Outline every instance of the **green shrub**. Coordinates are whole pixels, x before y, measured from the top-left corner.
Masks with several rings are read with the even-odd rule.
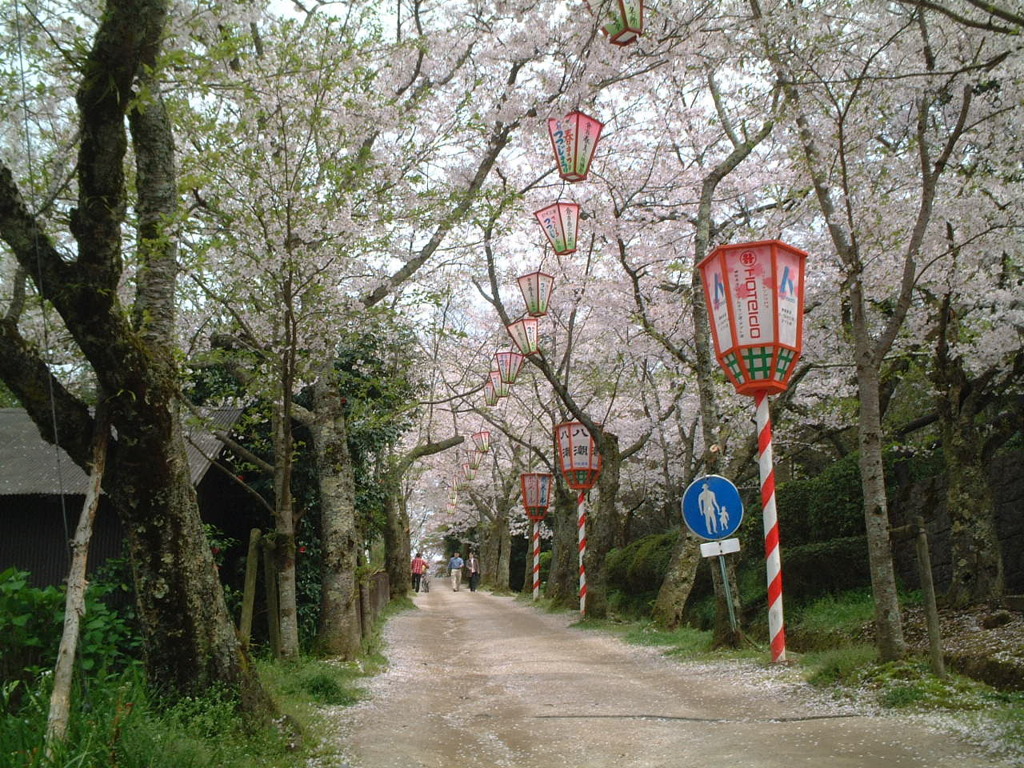
[[[780,527],[784,546],[791,547],[834,538],[854,537],[864,534],[863,499],[857,454],[853,453],[829,465],[820,474],[779,484],[776,493],[776,500]],[[760,516],[760,498],[750,500],[749,514]]]
[[[641,538],[622,548],[612,550],[606,558],[604,565],[610,603],[615,609],[624,613],[643,614],[647,613],[661,586],[668,568],[678,537],[678,530]]]
[[[842,537],[816,543],[789,547],[782,551],[785,597],[791,601],[806,602],[825,595],[833,595],[864,588],[871,585],[866,536]]]
[[[64,598],[62,591],[56,587],[36,588],[28,584],[28,573],[11,568],[0,573],[0,635],[3,639],[0,649],[0,684],[15,680],[28,681],[44,668],[53,666],[62,629]]]
[[[16,680],[28,682],[45,669],[52,668],[55,662],[63,629],[65,602],[65,589],[52,586],[41,588],[29,586],[27,573],[12,568],[0,573],[0,637],[4,638],[0,650],[0,683]],[[90,584],[86,594],[86,612],[81,624],[78,650],[81,668],[88,672],[106,669],[120,669],[134,662],[140,643],[128,621],[117,611],[108,606],[102,599],[115,587],[98,583]]]

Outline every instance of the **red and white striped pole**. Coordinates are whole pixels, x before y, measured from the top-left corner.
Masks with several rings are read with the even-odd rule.
[[[587,544],[586,531],[586,509],[585,505],[586,491],[580,491],[577,501],[578,509],[578,539],[579,561],[579,601],[581,617],[586,618],[586,601],[587,591],[585,561],[584,563]]]
[[[785,633],[783,613],[781,559],[779,549],[779,527],[776,507],[774,470],[773,465],[771,424],[767,391],[760,391],[755,394],[759,455],[759,466],[765,542],[766,572],[769,611],[768,612],[770,643],[773,663],[785,661]]]
[[[532,582],[533,586],[533,600],[537,602],[540,598],[540,586],[541,582],[540,575],[540,557],[541,551],[540,520],[534,520],[533,525],[533,572],[532,570],[533,578]]]

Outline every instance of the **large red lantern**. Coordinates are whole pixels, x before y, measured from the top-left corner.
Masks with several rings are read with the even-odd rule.
[[[538,352],[539,321],[534,317],[524,317],[507,326],[507,331],[522,354],[528,355]]]
[[[472,437],[476,450],[481,453],[486,453],[490,450],[491,438],[491,433],[485,429],[473,434]]]
[[[555,440],[560,468],[566,483],[571,489],[579,491],[577,499],[577,516],[580,614],[585,617],[587,592],[586,567],[587,536],[586,492],[596,484],[602,468],[602,459],[596,448],[595,441],[586,426],[579,422],[567,422],[555,426]]]
[[[778,393],[786,389],[802,350],[805,252],[776,240],[721,246],[699,264],[710,318],[716,356],[724,372],[740,394],[752,395],[758,392]]]
[[[579,422],[567,422],[555,426],[555,438],[560,468],[567,484],[571,489],[583,491],[591,489],[596,483],[602,469],[602,459],[596,448],[595,442],[585,425]]]
[[[600,10],[604,12],[607,21],[602,27],[602,31],[613,45],[624,46],[636,41],[643,32],[643,13],[644,9],[642,0],[595,0]],[[593,10],[593,5],[588,2],[588,6]]]
[[[561,255],[571,254],[576,251],[577,245],[580,205],[569,202],[559,202],[539,210],[534,213],[544,233],[556,254]]]
[[[773,240],[721,246],[699,264],[717,358],[726,375],[740,394],[754,395],[765,551],[770,644],[773,661],[786,661],[786,649],[779,528],[776,504],[771,425],[768,396],[786,389],[802,352],[804,286],[807,253],[779,241]]]
[[[559,174],[564,181],[575,182],[586,180],[603,126],[601,122],[578,111],[574,111],[561,118],[548,118],[548,128]]]
[[[500,351],[494,355],[500,377],[503,382],[507,384],[514,384],[521,369],[525,358],[522,353],[511,351]]]
[[[525,301],[528,315],[535,318],[546,315],[553,288],[554,279],[552,275],[538,271],[518,277],[517,281]]]
[[[530,520],[539,521],[545,519],[551,500],[551,491],[553,487],[553,475],[549,473],[522,473],[521,478],[521,485],[523,505],[526,513]]]

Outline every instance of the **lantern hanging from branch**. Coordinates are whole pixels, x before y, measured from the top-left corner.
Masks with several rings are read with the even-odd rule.
[[[641,36],[643,29],[643,13],[644,9],[642,0],[597,0],[599,7],[605,16],[606,22],[602,27],[602,33],[606,35],[611,43],[618,46],[624,46],[634,42]],[[593,10],[592,4],[588,1],[588,6]]]
[[[807,253],[779,241],[761,241],[719,247],[699,265],[709,314],[716,356],[725,374],[740,394],[752,395],[758,392],[778,393],[786,389],[802,350],[804,278]]]
[[[512,339],[522,354],[526,355],[535,354],[538,350],[539,321],[534,317],[523,317],[506,327]]]
[[[580,205],[570,202],[558,202],[533,213],[556,254],[561,255],[571,254],[577,250],[577,245]]]
[[[485,382],[484,387],[484,396],[485,404],[489,406],[493,406],[497,404],[498,400],[498,396],[492,381],[488,378]]]
[[[472,437],[476,450],[481,453],[486,453],[490,450],[491,440],[491,433],[485,429],[473,434]]]
[[[602,469],[602,459],[596,448],[596,443],[584,424],[578,422],[567,422],[555,426],[555,437],[560,468],[567,484],[572,490],[589,491],[596,483]]]
[[[553,484],[553,475],[549,473],[522,473],[521,478],[521,485],[523,505],[526,513],[530,520],[537,521],[543,520],[546,516],[550,503]]]
[[[495,359],[501,380],[507,384],[514,384],[521,369],[525,358],[523,354],[513,351],[504,351],[495,353]]]
[[[498,398],[509,397],[511,389],[509,383],[502,380],[500,372],[492,369],[489,374],[490,380],[494,388]]]
[[[561,118],[549,118],[548,127],[559,175],[564,180],[570,182],[586,181],[603,126],[601,122],[578,111],[574,111]]]
[[[554,279],[552,275],[537,271],[532,273],[518,277],[517,281],[524,298],[528,315],[532,317],[540,317],[546,315],[553,287]]]
[[[484,454],[478,451],[467,452],[467,462],[472,470],[478,470]]]
[[[472,464],[468,462],[462,464],[462,468],[463,476],[466,481],[471,481],[475,478],[476,474],[476,468],[472,466]]]

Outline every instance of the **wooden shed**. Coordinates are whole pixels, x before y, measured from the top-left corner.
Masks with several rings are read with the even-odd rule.
[[[44,441],[27,413],[23,409],[0,408],[0,571],[13,567],[30,572],[33,585],[42,586],[61,583],[66,577],[70,561],[70,542],[83,504],[88,477],[62,450]],[[192,481],[197,490],[201,514],[205,522],[215,525],[229,536],[245,538],[255,522],[252,499],[229,476],[212,465],[224,452],[224,446],[209,430],[230,432],[242,414],[241,408],[216,408],[203,411],[211,429],[187,428],[187,451]],[[123,534],[120,523],[104,497],[100,503],[90,548],[89,571],[93,572],[109,559],[122,556]]]

